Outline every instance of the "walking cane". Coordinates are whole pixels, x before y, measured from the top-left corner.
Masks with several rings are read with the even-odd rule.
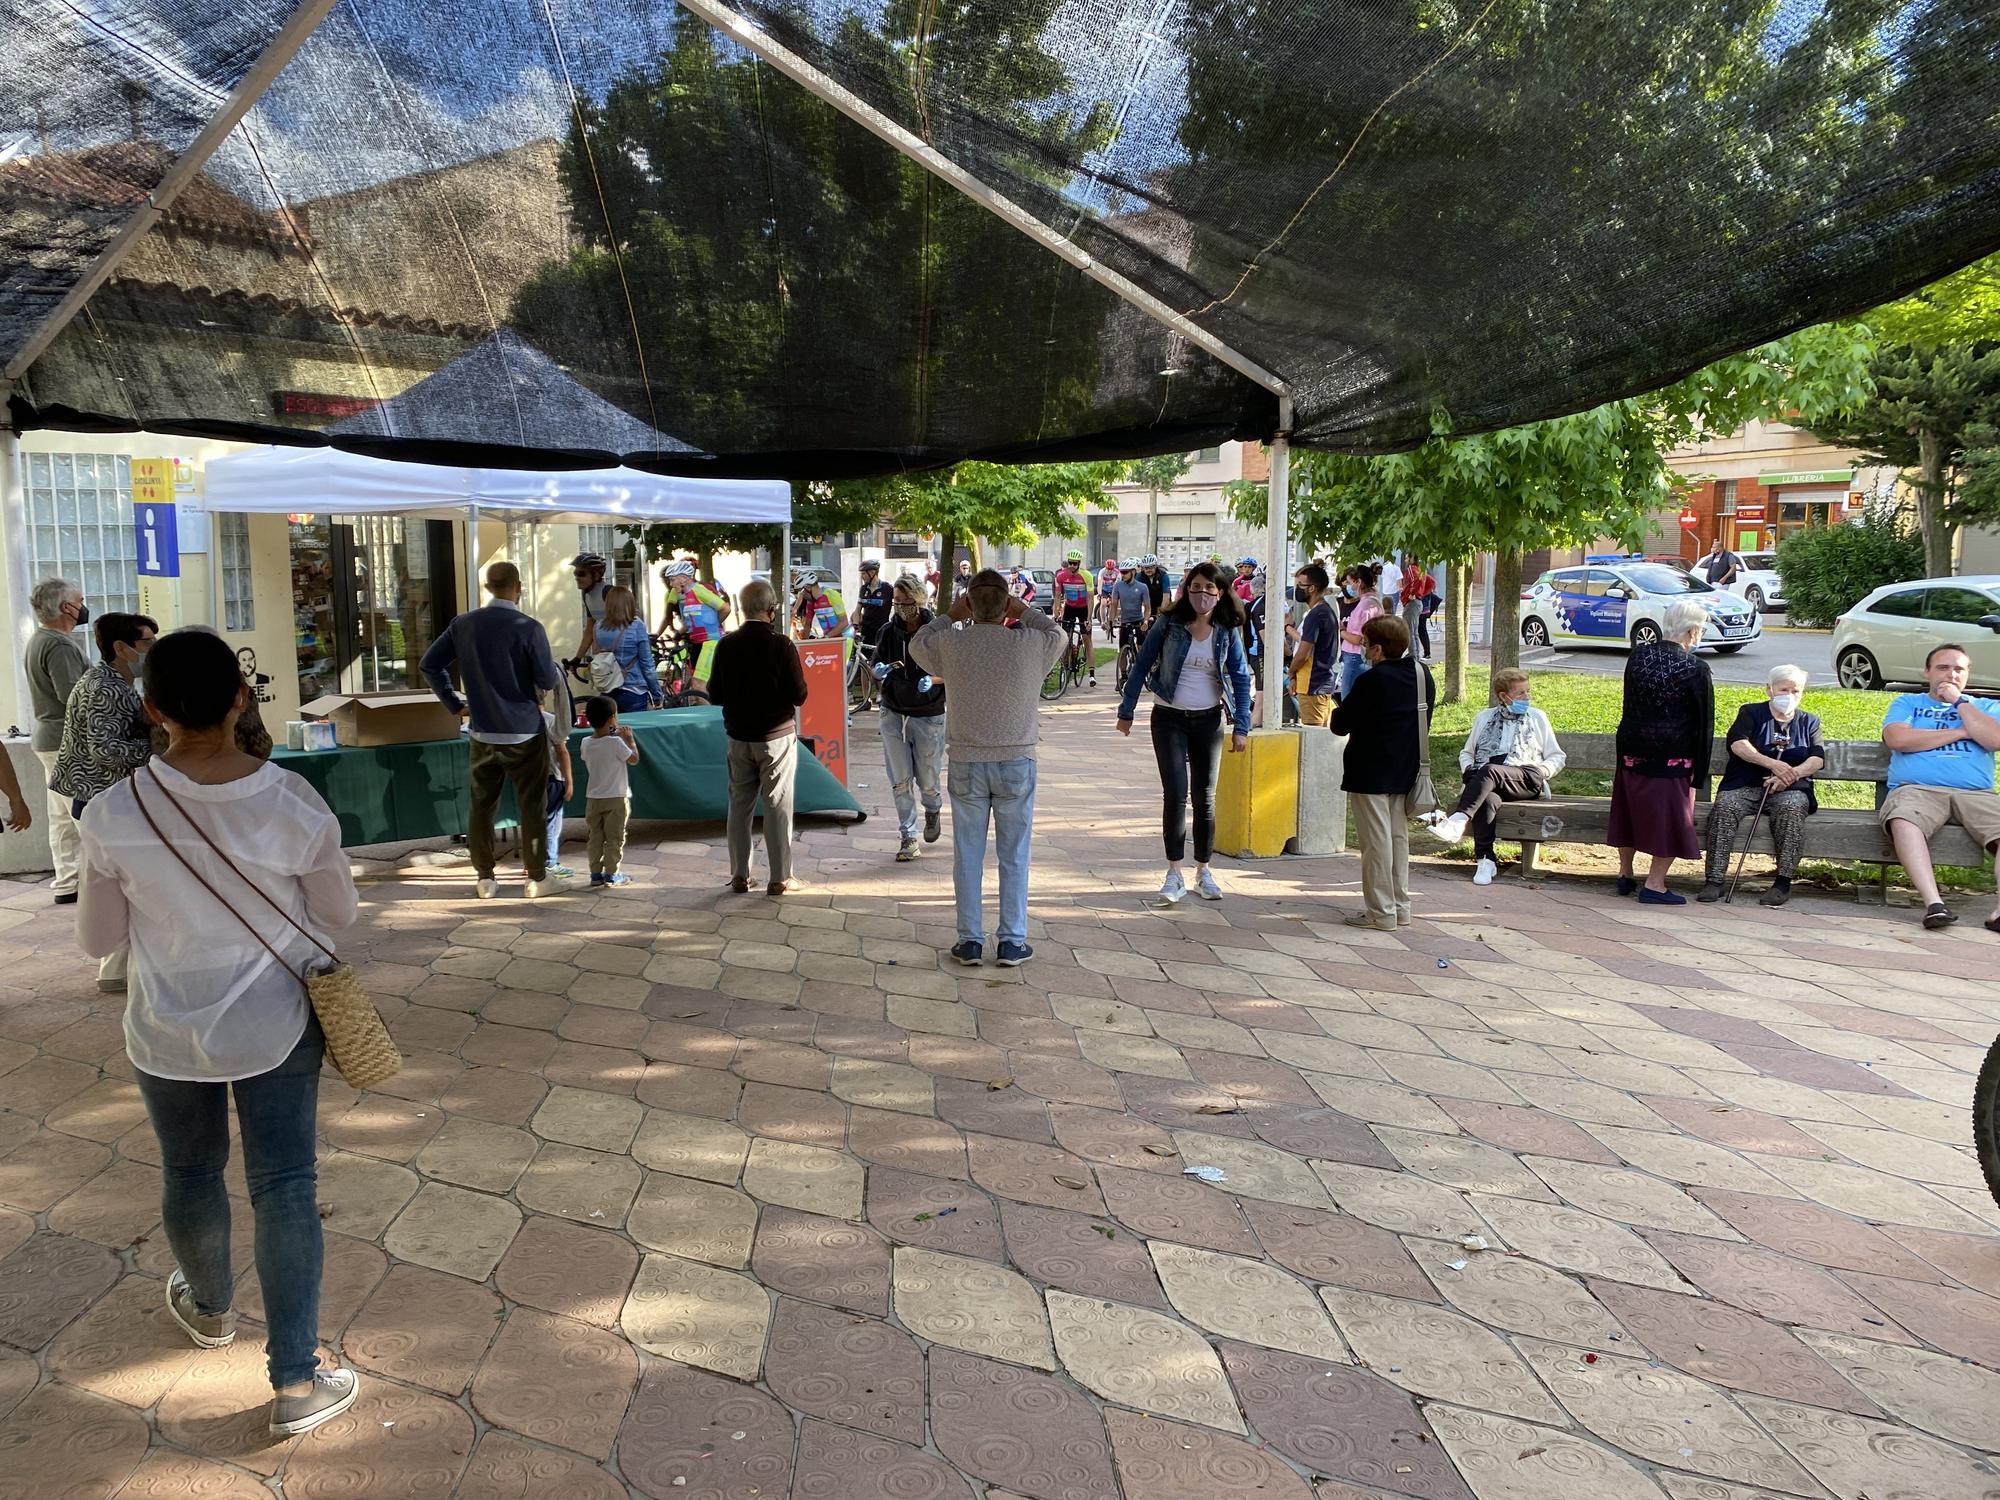
[[[1735,869],[1723,898],[1724,904],[1733,904],[1733,895],[1746,861],[1750,845],[1754,840],[1756,826],[1763,813],[1770,794],[1770,788],[1767,782],[1737,857]]]

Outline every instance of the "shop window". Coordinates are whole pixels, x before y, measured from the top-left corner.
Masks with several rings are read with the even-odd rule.
[[[1160,516],[1158,524],[1157,542],[1154,549],[1170,567],[1182,568],[1193,562],[1209,558],[1213,554],[1218,518],[1213,514],[1190,515]]]
[[[223,628],[230,632],[247,632],[256,628],[247,515],[226,512],[216,517],[222,588]]]
[[[639,568],[637,560],[637,545],[632,539],[620,537],[614,524],[592,525],[578,526],[579,552],[592,552],[606,558],[611,565],[607,576],[612,584],[637,590]]]
[[[29,541],[31,581],[58,575],[79,583],[94,613],[138,611],[134,521],[128,456],[84,453],[22,454]]]

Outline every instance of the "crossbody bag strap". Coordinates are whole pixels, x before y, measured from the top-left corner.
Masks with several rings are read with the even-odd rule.
[[[156,838],[203,888],[239,922],[282,969],[304,985],[304,978],[294,971],[289,960],[274,948],[258,929],[192,865],[176,846],[164,835],[139,792],[137,777],[132,779],[135,803]]]
[[[1422,661],[1413,657],[1414,674],[1420,743],[1420,763],[1428,765],[1430,757],[1428,718],[1429,714],[1425,699],[1425,669]]]
[[[179,802],[149,766],[145,773],[155,786],[223,864],[227,868],[283,920],[318,949],[329,961],[338,963],[337,955],[309,930],[299,923],[255,882],[251,880],[215,842]],[[154,833],[159,837],[159,831],[141,801],[140,807]],[[229,905],[197,872],[196,878],[220,900]],[[167,845],[193,874],[191,866],[173,845]],[[251,925],[231,905],[230,909],[248,927]],[[135,801],[138,794],[135,786]]]

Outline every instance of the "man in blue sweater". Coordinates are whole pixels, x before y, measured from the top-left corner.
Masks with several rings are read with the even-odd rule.
[[[470,775],[468,845],[477,876],[476,895],[483,900],[496,896],[494,820],[503,782],[514,787],[528,899],[534,899],[557,887],[547,874],[546,808],[550,754],[540,695],[552,691],[561,681],[543,625],[521,610],[522,582],[516,565],[498,560],[486,567],[485,585],[493,600],[488,606],[460,614],[426,652],[420,666],[426,680],[449,710],[470,717]],[[463,696],[453,685],[450,674],[455,666],[464,686]]]

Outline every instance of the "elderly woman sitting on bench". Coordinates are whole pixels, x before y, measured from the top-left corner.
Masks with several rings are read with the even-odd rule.
[[[1755,837],[1755,821],[1760,811],[1769,819],[1777,862],[1776,878],[1759,903],[1772,908],[1786,903],[1805,839],[1805,819],[1818,809],[1812,777],[1824,768],[1827,756],[1819,717],[1799,707],[1809,675],[1795,664],[1774,667],[1767,679],[1767,702],[1743,704],[1725,738],[1731,755],[1706,822],[1706,880],[1696,900],[1710,903],[1723,897],[1728,864],[1736,843],[1739,824],[1746,817],[1753,821],[1744,843]]]

